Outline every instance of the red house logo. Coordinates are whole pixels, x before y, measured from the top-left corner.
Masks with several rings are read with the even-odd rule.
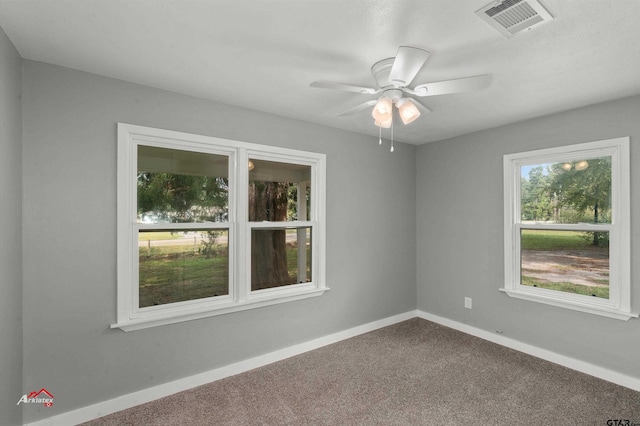
[[[40,391],[36,392],[31,392],[28,394],[24,394],[20,399],[17,404],[18,405],[21,403],[42,403],[46,407],[52,407],[53,403],[53,395],[44,388],[43,387]]]

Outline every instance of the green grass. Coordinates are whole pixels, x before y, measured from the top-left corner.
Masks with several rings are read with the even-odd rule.
[[[151,246],[150,249],[146,246],[139,247],[140,260],[143,261],[143,258],[151,258],[159,256],[171,256],[177,253],[194,253],[194,247],[193,243],[188,245],[174,246],[170,245],[162,246]],[[198,253],[197,249],[201,248],[201,245],[196,245],[195,253]],[[176,251],[176,247],[180,247],[180,251]],[[226,246],[224,246],[224,250],[226,250]]]
[[[609,287],[601,287],[589,286],[567,282],[549,282],[538,280],[533,277],[523,276],[521,280],[522,285],[530,286],[569,293],[597,297],[607,299],[609,298]]]
[[[169,240],[178,239],[184,236],[179,233],[175,233],[165,231],[161,232],[139,232],[139,241],[146,241],[150,240],[152,241],[165,240]]]
[[[298,273],[298,252],[297,245],[291,244],[287,244],[287,266],[289,275],[293,282],[296,282]],[[308,280],[311,280],[311,250],[310,246],[306,246],[306,276]]]
[[[533,250],[588,250],[594,248],[587,239],[584,238],[584,233],[576,231],[535,230],[525,230],[521,230],[521,245],[522,249]]]
[[[229,294],[228,283],[228,251],[226,245],[215,245],[215,251],[216,255],[209,258],[194,250],[192,245],[168,245],[164,246],[153,246],[149,249],[145,246],[139,248],[139,307],[145,307],[225,295]],[[287,263],[291,284],[297,283],[298,261],[297,245],[287,244]],[[307,246],[307,277],[311,278],[311,249]]]
[[[191,300],[228,294],[228,254],[225,246],[219,246],[216,251],[217,255],[208,258],[201,254],[195,252],[187,246],[163,246],[151,248],[151,255],[147,254],[147,248],[140,248],[139,273],[139,306],[143,307]]]

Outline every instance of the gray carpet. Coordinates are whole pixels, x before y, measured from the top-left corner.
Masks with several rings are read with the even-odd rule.
[[[91,421],[84,425],[472,425],[607,425],[607,420],[624,419],[640,425],[640,393],[509,349],[421,319],[416,318],[284,360],[279,362]]]

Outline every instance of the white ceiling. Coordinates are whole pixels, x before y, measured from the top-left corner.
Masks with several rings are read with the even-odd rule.
[[[417,46],[433,52],[413,84],[491,73],[492,85],[483,91],[420,98],[433,112],[408,125],[395,125],[394,139],[415,144],[440,140],[521,120],[640,93],[640,0],[540,0],[555,19],[507,39],[473,13],[489,0],[76,0],[0,0],[0,24],[23,57],[212,100],[370,135],[377,139],[378,132],[368,111],[339,118],[336,114],[376,96],[311,88],[310,81],[328,80],[373,87],[370,66],[377,61],[395,55],[399,45]]]

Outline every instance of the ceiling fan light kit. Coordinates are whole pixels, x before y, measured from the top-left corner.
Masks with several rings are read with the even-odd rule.
[[[381,122],[385,122],[392,119],[393,109],[393,102],[391,98],[384,96],[382,96],[375,105],[372,111],[372,115],[375,121]]]
[[[393,153],[393,105],[397,107],[399,117],[406,126],[421,116],[421,110],[426,113],[432,112],[413,98],[463,92],[481,89],[487,87],[490,81],[490,75],[482,75],[430,83],[417,84],[413,88],[409,87],[430,56],[430,52],[416,47],[406,46],[400,46],[395,57],[384,59],[375,63],[371,68],[371,73],[375,82],[376,88],[326,81],[316,81],[311,83],[310,87],[338,90],[362,94],[373,95],[383,94],[376,100],[370,100],[344,111],[340,116],[354,114],[374,106],[371,115],[374,119],[374,124],[380,128],[391,128],[391,149]]]
[[[387,119],[389,120],[383,121],[375,120],[374,123],[377,126],[383,128],[390,128],[392,124],[392,118]]]
[[[406,125],[414,121],[420,116],[420,112],[415,104],[408,98],[402,98],[396,103],[397,109],[398,107],[400,117],[403,123]]]
[[[374,119],[374,123],[380,127],[388,127],[380,125],[392,122],[393,118],[393,104],[397,107],[401,120],[405,125],[411,123],[420,116],[420,111],[410,98],[404,97],[402,90],[396,89],[387,89],[379,99],[372,110],[372,115]]]

